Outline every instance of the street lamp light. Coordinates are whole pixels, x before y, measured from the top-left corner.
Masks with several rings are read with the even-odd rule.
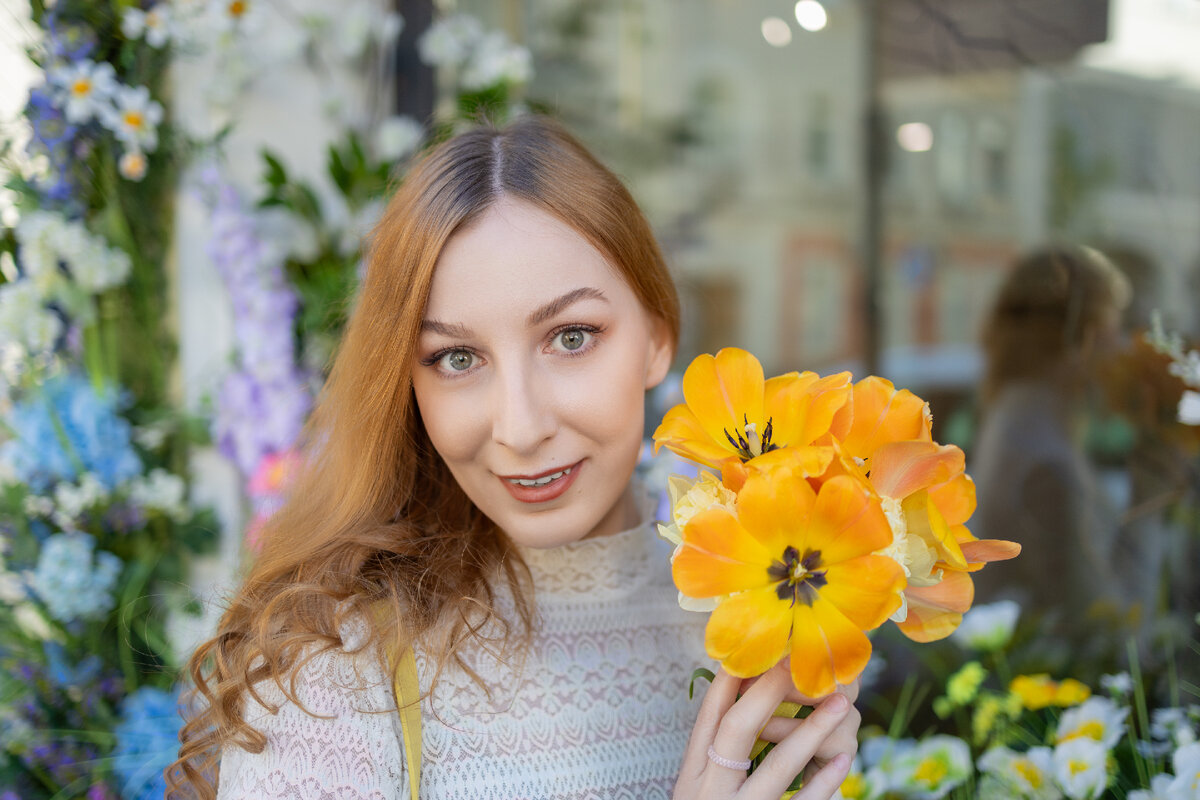
[[[819,0],[798,0],[794,9],[795,18],[800,27],[809,32],[816,32],[824,29],[828,21],[827,11]]]

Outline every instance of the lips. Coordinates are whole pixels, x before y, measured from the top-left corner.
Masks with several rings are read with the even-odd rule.
[[[498,475],[499,480],[514,498],[525,503],[541,503],[548,502],[562,495],[575,480],[582,466],[582,461],[566,467],[553,468],[537,474],[529,475]]]

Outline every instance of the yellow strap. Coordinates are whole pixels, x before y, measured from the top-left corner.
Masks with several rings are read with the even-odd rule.
[[[401,657],[395,679],[394,687],[400,719],[412,800],[418,800],[422,745],[420,702],[420,691],[414,651],[410,646]]]

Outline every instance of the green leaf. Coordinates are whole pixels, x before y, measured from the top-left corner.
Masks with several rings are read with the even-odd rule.
[[[263,159],[266,165],[266,172],[264,176],[265,182],[274,189],[277,189],[288,183],[288,178],[286,170],[282,162],[265,148],[260,151]]]
[[[715,673],[707,668],[700,667],[693,671],[689,685],[689,699],[694,698],[694,686],[697,679],[705,679],[711,684],[715,677]]]

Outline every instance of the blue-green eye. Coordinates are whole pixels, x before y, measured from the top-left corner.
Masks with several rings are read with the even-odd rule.
[[[468,351],[462,350],[455,350],[447,353],[441,358],[442,366],[450,370],[461,372],[469,369],[473,366],[475,359],[474,355]]]
[[[576,351],[583,347],[587,342],[588,333],[580,329],[569,329],[559,334],[558,339],[562,347],[568,351]]]

